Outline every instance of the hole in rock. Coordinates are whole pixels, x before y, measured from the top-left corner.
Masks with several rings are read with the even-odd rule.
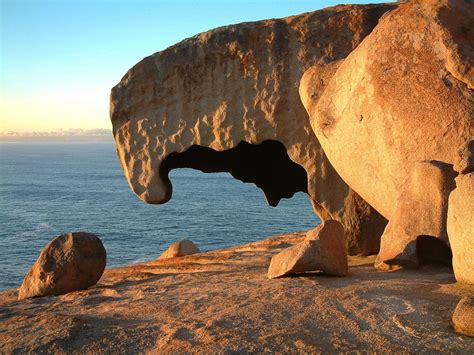
[[[227,172],[237,179],[247,183],[253,183],[263,190],[269,204],[274,207],[278,205],[281,198],[290,198],[299,191],[307,193],[308,178],[305,169],[290,159],[284,146],[280,141],[268,140],[258,144],[251,144],[242,141],[234,148],[223,151],[216,151],[210,148],[196,145],[181,153],[172,153],[163,160],[160,171],[161,178],[166,182],[171,194],[171,184],[168,175],[172,169],[181,168],[193,168],[206,173]]]
[[[452,253],[448,245],[443,241],[438,238],[431,236],[423,235],[418,237],[416,242],[417,250],[418,257],[421,264],[441,264],[451,266],[452,264]]]

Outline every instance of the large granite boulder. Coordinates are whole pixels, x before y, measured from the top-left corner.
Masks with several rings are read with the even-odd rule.
[[[172,186],[167,174],[174,168],[189,167],[208,172],[226,171],[244,182],[253,182],[263,190],[269,203],[276,206],[281,198],[288,198],[298,191],[307,192],[316,212],[322,220],[335,219],[341,222],[345,229],[350,252],[367,254],[378,251],[380,237],[387,222],[340,178],[326,157],[312,131],[298,92],[298,84],[304,71],[314,65],[335,70],[342,59],[352,52],[373,29],[382,15],[398,5],[392,4],[339,6],[296,16],[228,26],[209,31],[183,41],[165,50],[145,58],[131,69],[111,92],[110,112],[118,155],[125,175],[133,191],[143,200],[149,203],[165,203],[171,198]],[[328,83],[322,78],[317,84],[320,92]]]
[[[316,66],[307,71],[301,80],[300,89],[301,97],[310,117],[312,128],[332,165],[344,180],[352,188],[390,222],[383,236],[377,264],[380,268],[416,267],[418,263],[417,242],[420,237],[434,237],[448,243],[446,224],[449,193],[455,187],[453,165],[466,172],[470,163],[459,164],[458,147],[467,145],[474,135],[474,52],[473,43],[474,3],[456,0],[406,2],[383,17],[377,27],[335,70]],[[320,95],[320,80],[331,77],[325,91]],[[461,224],[468,225],[469,220],[463,220]],[[468,195],[464,198],[472,200],[474,196]],[[464,160],[472,159],[467,154]]]
[[[447,221],[447,228],[451,247],[453,254],[453,268],[457,280],[466,283],[474,284],[474,173],[460,175],[455,179],[456,183],[456,189],[450,193]]]
[[[79,290],[83,290],[96,284],[102,275],[106,265],[106,251],[100,239],[93,234],[81,232],[63,234],[55,238],[45,246],[37,260],[27,274],[19,290],[19,299],[52,295],[60,295]]]
[[[346,276],[348,272],[348,265],[347,250],[344,235],[344,230],[341,224],[334,220],[327,220],[314,229],[309,231],[302,243],[290,247],[273,256],[271,260],[267,274],[270,279],[293,274],[315,271],[321,271],[329,275],[338,276]]]
[[[171,258],[178,257],[200,253],[200,251],[196,244],[189,240],[181,240],[174,243],[166,250],[161,254],[158,260],[161,260]]]

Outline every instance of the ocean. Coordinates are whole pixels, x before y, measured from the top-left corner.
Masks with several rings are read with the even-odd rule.
[[[319,223],[306,194],[298,192],[292,199],[283,199],[276,209],[267,205],[262,191],[252,184],[246,184],[234,179],[227,173],[206,174],[192,169],[173,170],[170,175],[173,186],[173,195],[170,201],[163,205],[148,205],[137,198],[130,189],[122,173],[113,142],[16,142],[0,144],[0,290],[19,286],[28,270],[35,261],[45,244],[56,236],[71,231],[86,231],[99,235],[107,251],[107,267],[121,266],[142,261],[155,259],[172,243],[181,239],[189,239],[195,242],[202,251],[224,248],[263,239],[274,234],[309,229]]]

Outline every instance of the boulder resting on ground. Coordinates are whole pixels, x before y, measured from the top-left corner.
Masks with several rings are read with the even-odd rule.
[[[111,91],[110,112],[117,152],[126,178],[137,196],[148,203],[165,203],[171,198],[172,188],[168,175],[171,169],[189,167],[206,172],[226,171],[244,182],[253,182],[263,190],[269,203],[274,207],[281,198],[288,198],[298,191],[307,192],[316,212],[322,220],[335,219],[343,224],[351,254],[370,254],[378,251],[380,238],[387,221],[362,199],[339,177],[326,157],[312,131],[298,92],[298,86],[302,73],[312,65],[318,65],[331,71],[372,31],[384,13],[397,7],[396,3],[371,5],[343,5],[285,18],[244,23],[220,28],[199,34],[142,60],[129,71]],[[328,84],[324,79],[318,81],[319,92]]]
[[[447,166],[462,166],[462,170],[469,169],[469,162],[460,165],[458,148],[474,137],[474,54],[473,43],[474,3],[462,0],[420,1],[415,0],[403,4],[383,17],[370,35],[339,65],[322,94],[314,95],[325,72],[316,66],[305,73],[300,84],[300,95],[310,117],[312,128],[332,165],[346,183],[390,222],[383,237],[378,263],[383,269],[407,249],[414,248],[397,260],[398,267],[416,267],[419,262],[413,241],[425,236],[434,237],[446,243],[446,203],[450,186],[454,186],[454,174],[441,176],[444,172],[425,166],[425,173],[417,169],[425,162]],[[426,184],[426,190],[419,189]],[[472,200],[474,196],[464,196]]]
[[[55,295],[60,295],[75,291],[86,289],[96,284],[103,274],[106,264],[106,251],[100,239],[92,233],[74,232],[61,235],[57,237],[47,244],[42,251],[38,259],[27,274],[19,290],[19,294],[18,299]]]
[[[189,240],[182,240],[172,244],[167,250],[160,255],[159,260],[171,258],[178,257],[200,253],[200,251],[196,244]]]
[[[456,332],[465,335],[469,336],[474,337],[474,296],[464,296],[460,301],[456,307],[452,319],[454,328]]]
[[[332,220],[326,220],[317,227],[307,232],[306,238],[301,243],[288,248],[273,256],[271,260],[267,275],[270,279],[293,274],[314,271],[321,271],[328,275],[341,276],[346,276],[348,272],[348,260],[343,227],[338,221]]]

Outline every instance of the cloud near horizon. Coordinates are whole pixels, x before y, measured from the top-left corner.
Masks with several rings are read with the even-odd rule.
[[[109,110],[109,91],[124,76],[128,69],[145,57],[198,33],[217,27],[234,23],[289,16],[337,4],[341,0],[297,0],[236,0],[201,0],[198,7],[190,0],[158,1],[34,1],[2,0],[0,28],[2,47],[0,86],[0,134],[14,136],[13,132],[21,132],[16,136],[45,136],[34,132],[49,132],[60,128],[103,129],[110,127]],[[350,0],[355,3],[368,2],[368,0]],[[384,0],[372,0],[371,2],[380,2]]]
[[[112,130],[99,128],[95,129],[87,129],[76,128],[72,129],[62,129],[47,131],[32,131],[18,132],[16,131],[0,132],[0,138],[58,138],[65,137],[63,138],[82,137],[97,137],[112,138]]]

